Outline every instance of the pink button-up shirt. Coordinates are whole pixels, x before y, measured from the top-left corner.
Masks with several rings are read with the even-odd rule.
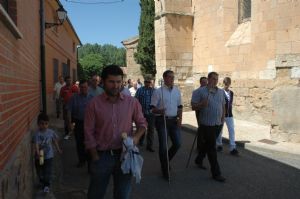
[[[147,122],[143,115],[141,106],[137,99],[133,98],[133,97],[120,94],[120,96],[116,103],[110,102],[105,92],[103,94],[95,97],[90,101],[86,108],[84,120],[85,139],[85,143],[86,149],[96,148],[97,150],[101,150],[118,149],[122,148],[122,139],[121,134],[125,131],[129,136],[133,136],[132,122],[136,122],[135,123],[137,127],[147,127]]]

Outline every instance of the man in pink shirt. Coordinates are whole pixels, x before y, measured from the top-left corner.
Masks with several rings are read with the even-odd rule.
[[[123,80],[123,72],[119,66],[111,65],[104,68],[102,72],[102,78],[105,92],[102,94],[93,98],[86,107],[84,123],[85,135],[85,145],[90,155],[91,159],[90,171],[91,175],[90,183],[88,193],[88,199],[97,199],[104,198],[107,186],[109,183],[110,176],[113,175],[114,183],[114,198],[123,199],[128,199],[131,189],[131,174],[122,174],[120,157],[122,150],[122,133],[127,133],[127,135],[132,137],[134,144],[137,144],[144,133],[147,125],[146,120],[143,115],[141,106],[137,99],[124,95],[120,92]],[[134,133],[132,127],[132,122],[135,122],[137,129]]]

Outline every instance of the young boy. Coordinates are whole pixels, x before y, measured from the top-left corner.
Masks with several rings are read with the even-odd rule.
[[[52,172],[52,163],[54,155],[53,144],[53,142],[58,152],[60,153],[62,152],[58,144],[58,137],[56,133],[52,130],[48,128],[49,122],[49,118],[46,114],[42,113],[38,115],[38,121],[37,121],[39,129],[38,130],[34,135],[33,137],[33,141],[35,153],[35,163],[38,177],[43,186],[43,191],[46,193],[50,192],[49,191],[50,183]]]

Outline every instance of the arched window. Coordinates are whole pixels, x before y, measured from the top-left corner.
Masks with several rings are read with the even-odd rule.
[[[239,24],[244,22],[247,21],[251,20],[251,0],[239,0],[238,3],[238,22]]]

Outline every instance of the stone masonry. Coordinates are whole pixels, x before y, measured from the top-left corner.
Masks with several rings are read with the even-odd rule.
[[[184,105],[189,106],[191,91],[199,86],[199,77],[206,76],[208,72],[215,71],[220,74],[219,80],[220,86],[224,77],[229,76],[233,79],[232,89],[235,93],[234,112],[236,118],[248,120],[258,123],[270,125],[271,138],[275,140],[294,142],[300,143],[300,115],[295,108],[299,102],[300,90],[299,86],[300,68],[300,1],[278,0],[251,1],[251,17],[242,22],[238,22],[239,10],[239,0],[214,0],[210,1],[204,0],[163,0],[155,2],[156,11],[155,26],[157,78],[161,78],[162,72],[170,68],[176,72],[176,84],[182,89]]]
[[[130,38],[123,41],[122,42],[122,43],[126,49],[126,66],[127,64],[126,71],[126,79],[131,79],[135,81],[136,81],[139,77],[141,81],[143,81],[143,77],[140,69],[140,65],[136,63],[135,59],[134,58],[134,54],[137,50],[137,47],[139,38],[137,35],[136,37]]]

